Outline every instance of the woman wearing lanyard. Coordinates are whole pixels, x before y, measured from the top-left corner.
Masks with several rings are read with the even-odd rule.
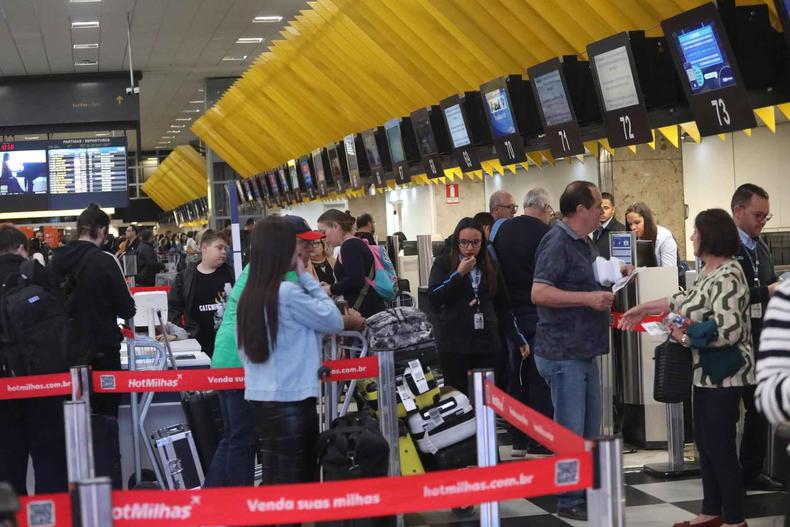
[[[496,350],[501,346],[499,331],[500,320],[508,319],[507,327],[515,332],[505,286],[500,274],[494,263],[488,256],[482,226],[471,218],[463,218],[458,224],[451,239],[451,250],[436,259],[432,268],[429,281],[429,297],[433,308],[437,313],[435,327],[442,370],[446,384],[467,394],[468,388],[467,371],[476,368],[494,368]],[[522,341],[514,334],[514,342]]]

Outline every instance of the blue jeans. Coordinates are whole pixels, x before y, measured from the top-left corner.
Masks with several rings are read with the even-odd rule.
[[[254,462],[256,439],[253,422],[251,406],[244,398],[244,390],[229,390],[219,392],[220,408],[223,420],[223,436],[217,448],[205,479],[205,487],[244,486],[252,486],[254,482]]]
[[[601,387],[596,359],[549,360],[536,355],[535,362],[538,370],[549,386],[554,409],[554,421],[579,435],[589,439],[600,435],[602,407]],[[586,504],[584,490],[558,495],[558,508],[564,509]]]

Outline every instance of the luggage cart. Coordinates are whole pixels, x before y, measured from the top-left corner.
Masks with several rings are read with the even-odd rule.
[[[162,489],[167,488],[155,453],[145,426],[145,422],[156,392],[146,392],[141,394],[137,393],[130,393],[131,405],[134,475],[136,483],[140,484],[143,480],[142,462],[140,454],[140,443],[142,442],[152,467],[156,482]],[[152,338],[144,336],[127,337],[128,365],[130,371],[138,371],[143,370],[154,371],[167,369],[168,354],[165,345]]]
[[[319,425],[320,431],[328,430],[333,420],[339,416],[344,415],[348,412],[358,380],[321,383],[321,395],[319,403]],[[323,344],[323,360],[332,360],[367,357],[368,353],[368,344],[367,339],[362,333],[350,331],[344,331],[334,335],[325,337]],[[323,368],[319,372],[319,376],[329,373]],[[342,397],[342,407],[338,409],[341,404]]]

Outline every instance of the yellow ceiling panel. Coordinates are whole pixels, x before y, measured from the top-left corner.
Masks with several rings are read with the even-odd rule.
[[[587,44],[622,31],[643,30],[650,35],[660,34],[660,21],[701,4],[707,0],[516,0],[318,0],[310,3],[295,19],[210,110],[193,124],[192,131],[245,178],[255,175],[353,133],[368,129],[465,90],[476,90],[481,83],[503,75],[518,73],[524,75],[527,67],[560,55],[585,55]],[[190,188],[175,188],[182,199],[199,180],[192,175],[181,174],[189,182]]]
[[[171,210],[187,202],[206,196],[207,191],[206,163],[204,158],[190,146],[179,146],[159,165],[157,169],[142,186],[142,190],[157,203],[159,207],[166,211]]]

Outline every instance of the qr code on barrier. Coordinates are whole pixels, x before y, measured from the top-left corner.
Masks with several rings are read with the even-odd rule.
[[[563,461],[558,461],[555,466],[555,484],[559,486],[574,485],[579,483],[579,460],[565,460]]]
[[[28,527],[55,527],[55,505],[53,501],[35,501],[28,503],[27,507]]]

